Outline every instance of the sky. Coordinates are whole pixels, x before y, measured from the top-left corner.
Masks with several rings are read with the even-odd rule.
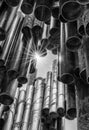
[[[52,54],[49,50],[48,53],[46,57],[39,58],[39,61],[37,61],[37,69],[38,69],[37,73],[37,77],[41,77],[46,78],[46,76],[47,72],[51,70],[52,66],[52,64],[53,60],[57,57],[53,55]],[[77,130],[77,120],[76,119],[72,121],[65,119],[64,123],[65,121],[65,126],[63,130]]]

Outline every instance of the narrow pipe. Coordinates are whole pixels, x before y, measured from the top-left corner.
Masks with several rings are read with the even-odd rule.
[[[13,130],[19,130],[21,126],[22,122],[21,123],[24,110],[25,100],[25,90],[20,90],[19,98],[18,99],[17,110],[15,114],[16,114],[15,117],[14,123],[13,126]]]
[[[53,2],[52,9],[52,16],[57,19],[59,18],[59,14],[60,12],[59,7],[60,9],[59,0],[57,0]]]

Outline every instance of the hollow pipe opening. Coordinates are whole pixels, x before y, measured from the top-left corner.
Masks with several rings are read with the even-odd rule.
[[[73,74],[65,73],[61,75],[61,81],[66,84],[69,84],[73,83],[74,79],[72,75]]]

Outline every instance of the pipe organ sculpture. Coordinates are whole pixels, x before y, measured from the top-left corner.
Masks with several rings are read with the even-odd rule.
[[[77,130],[89,130],[89,0],[0,0],[0,130],[63,130],[63,119],[65,118],[68,120],[73,120],[77,117]],[[53,59],[51,70],[47,72],[46,77],[37,77],[38,72],[37,63],[39,59],[38,56],[41,58],[45,57],[50,51],[52,55],[55,55],[55,59]]]

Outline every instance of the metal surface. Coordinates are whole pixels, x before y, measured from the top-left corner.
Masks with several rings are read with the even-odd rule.
[[[82,4],[81,6],[76,0],[60,0],[61,5],[61,9],[63,17],[68,21],[73,21],[77,20],[80,16],[83,10]]]
[[[60,53],[61,59],[59,63],[59,73],[60,77],[59,75],[61,81],[66,84],[69,84],[73,82],[74,80],[72,73],[73,73],[74,59],[73,60],[74,56],[73,53],[69,51],[66,47],[65,43],[66,39],[66,35],[67,35],[65,30],[66,28],[65,29],[66,26],[65,25],[67,24],[61,23],[61,27],[60,30],[61,28],[60,35]]]
[[[66,25],[66,33],[67,37],[66,41],[67,39],[66,44],[67,48],[71,51],[75,51],[79,49],[80,48],[82,43],[81,44],[81,40],[79,36],[78,37],[77,28],[77,22],[75,21],[73,22],[68,22]]]
[[[80,4],[84,5],[89,4],[89,0],[77,0]]]
[[[75,88],[74,84],[72,84],[67,86],[66,84],[65,88],[65,92],[66,96],[65,94],[66,98],[66,113],[72,121],[75,117],[76,119],[76,101],[75,92]]]
[[[59,81],[58,82],[58,90],[57,99],[58,97],[57,101],[58,99],[57,104],[57,111],[60,117],[63,117],[65,114],[65,102],[64,104],[65,98],[65,92],[64,94],[65,87],[63,83]]]
[[[2,87],[3,85],[0,95],[0,102],[5,105],[11,105],[13,103],[14,99],[15,92],[18,84],[17,81],[18,80],[14,80],[10,81],[7,76],[6,76],[3,82]]]
[[[39,78],[36,79],[34,85],[35,88],[34,93],[33,102],[32,106],[33,104],[32,109],[31,122],[31,124],[29,128],[27,129],[30,130],[38,130],[40,121],[41,112],[43,99],[43,88],[44,90],[43,85],[43,79],[39,77]]]
[[[7,130],[5,129],[9,130],[12,130],[12,126],[14,122],[14,118],[17,106],[17,103],[19,95],[19,88],[17,88],[16,91],[13,104],[10,106],[10,110],[8,114],[8,117],[3,128],[3,130]]]
[[[21,19],[22,19],[22,15],[21,12],[18,12],[17,15],[16,15],[14,20],[9,31],[9,33],[3,45],[3,52],[0,58],[1,60],[0,59],[1,64],[3,61],[4,63],[7,58],[9,50],[15,35],[17,28],[19,24],[18,24]]]
[[[52,82],[52,72],[50,70],[48,73],[47,71],[46,83],[44,97],[42,111],[42,115],[44,116],[48,116],[49,114],[50,100],[50,93]]]
[[[60,14],[59,7],[60,9],[59,0],[57,0],[53,2],[52,9],[52,16],[57,19],[59,18],[59,12]]]
[[[36,8],[34,13],[36,18],[41,21],[46,21],[50,18],[51,14],[51,9],[53,2],[53,0],[45,0],[47,1],[43,0],[37,0],[36,3]]]
[[[35,0],[23,0],[21,7],[21,11],[25,14],[27,15],[32,13],[35,2]]]
[[[24,111],[23,117],[22,121],[21,130],[28,130],[29,121],[31,112],[31,109],[33,97],[34,87],[33,85],[29,85],[28,83],[26,91],[26,101]]]
[[[49,112],[51,119],[55,119],[54,118],[56,119],[58,115],[57,112],[57,60],[55,60],[53,61],[52,72],[52,84],[50,92],[50,107]]]
[[[13,130],[19,130],[21,126],[22,122],[22,118],[24,110],[25,102],[25,90],[20,90],[19,98],[18,99],[17,110],[15,114],[14,122],[13,126]]]

